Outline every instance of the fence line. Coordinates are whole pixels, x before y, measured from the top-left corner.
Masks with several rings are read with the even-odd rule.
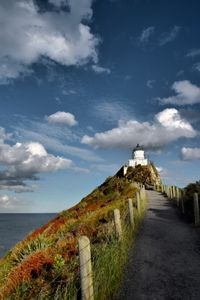
[[[81,300],[94,300],[94,295],[93,280],[96,280],[93,278],[92,265],[90,239],[86,236],[81,236],[78,240],[79,259],[80,267],[80,271],[81,293]],[[138,184],[139,192],[136,192],[135,196],[136,200],[136,208],[138,212],[138,216],[140,216],[144,208],[144,202],[146,199],[146,192],[144,186]],[[120,214],[120,209],[114,209],[113,214],[114,223],[116,238],[120,241],[118,242],[123,242],[123,233]],[[135,225],[133,199],[129,198],[127,202],[128,208],[128,212],[130,228],[134,231]]]
[[[171,186],[160,184],[161,185],[156,184],[156,186],[154,183],[154,190],[158,192],[160,192],[169,199],[175,202],[177,207],[179,207],[182,213],[184,214],[186,213],[185,202],[186,198],[185,194],[185,190],[177,187],[178,186]],[[200,213],[199,202],[198,193],[194,193],[193,196],[193,217],[195,225],[200,225]]]

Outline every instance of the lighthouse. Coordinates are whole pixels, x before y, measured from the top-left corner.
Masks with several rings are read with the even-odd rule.
[[[132,153],[132,159],[129,159],[128,163],[128,167],[134,167],[138,165],[140,165],[144,166],[148,165],[148,160],[145,156],[145,152],[143,147],[138,144],[137,145],[133,150]]]
[[[123,175],[126,175],[128,168],[129,167],[133,167],[134,169],[137,165],[141,165],[144,166],[148,165],[148,160],[145,156],[145,152],[143,147],[138,144],[137,145],[133,150],[132,153],[132,158],[128,160],[128,164],[124,165],[122,169],[123,169]]]

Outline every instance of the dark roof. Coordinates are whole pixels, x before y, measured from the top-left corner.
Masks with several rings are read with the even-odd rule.
[[[133,150],[134,151],[140,150],[144,150],[144,148],[138,144],[137,145]]]

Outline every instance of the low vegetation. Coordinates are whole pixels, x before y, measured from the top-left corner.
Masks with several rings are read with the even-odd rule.
[[[193,199],[194,193],[198,193],[199,198],[200,200],[200,181],[195,182],[197,183],[191,183],[187,185],[184,189],[184,198],[185,212],[191,221],[193,220],[194,216],[194,210]]]
[[[31,233],[22,241],[15,246],[0,262],[0,299],[15,299],[59,299],[74,300],[80,299],[80,291],[79,268],[77,238],[82,235],[87,235],[90,239],[92,247],[92,257],[94,274],[95,282],[94,280],[95,299],[102,300],[106,300],[111,299],[118,287],[122,273],[123,267],[126,261],[128,250],[132,241],[133,231],[127,226],[128,222],[128,212],[127,199],[132,198],[135,204],[134,196],[137,189],[136,185],[128,178],[114,176],[108,178],[105,182],[86,197],[82,199],[80,203],[69,209],[62,212],[55,218],[42,227]],[[121,214],[124,233],[123,243],[118,242],[115,236],[113,225],[113,210],[119,207]],[[136,229],[142,216],[138,216],[135,209]]]

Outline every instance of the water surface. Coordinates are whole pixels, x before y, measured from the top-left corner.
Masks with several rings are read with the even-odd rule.
[[[37,214],[35,213],[24,214],[16,213],[18,214],[11,213],[13,214],[8,214],[4,213],[6,214],[0,214],[0,257],[4,256],[9,249],[11,248],[17,243],[23,239],[24,239],[27,234],[48,222],[48,221],[53,218],[58,214],[48,213]]]

